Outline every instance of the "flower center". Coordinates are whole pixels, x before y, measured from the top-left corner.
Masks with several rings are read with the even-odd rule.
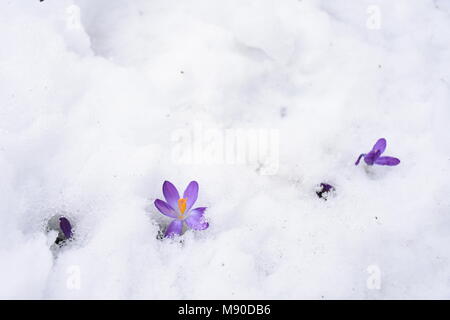
[[[178,205],[180,213],[180,217],[182,217],[186,209],[187,203],[187,198],[180,198],[178,201]]]

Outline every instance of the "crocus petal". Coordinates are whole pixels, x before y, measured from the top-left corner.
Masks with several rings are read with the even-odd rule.
[[[380,138],[373,147],[372,150],[372,151],[376,152],[377,151],[381,152],[378,154],[381,154],[385,151],[386,147],[386,141],[384,138]]]
[[[177,215],[174,209],[167,203],[159,199],[156,199],[154,203],[156,208],[163,214],[172,218],[176,218],[177,216]]]
[[[334,188],[332,185],[331,185],[327,183],[321,183],[320,185],[321,187],[323,192],[329,192],[335,189]]]
[[[165,237],[172,237],[176,235],[181,235],[183,225],[183,221],[181,220],[175,220],[170,223],[165,232]]]
[[[397,165],[401,162],[400,161],[398,158],[386,156],[382,156],[384,157],[380,157],[374,162],[378,165],[396,166]]]
[[[365,161],[367,165],[373,165],[374,163],[379,157],[381,153],[378,149],[377,151],[371,151],[364,157],[364,161]]]
[[[208,228],[209,227],[209,223],[205,221],[203,216],[206,209],[206,207],[200,207],[191,210],[189,215],[185,220],[186,224],[192,229],[197,230],[203,230]]]
[[[169,181],[165,181],[163,185],[163,193],[167,203],[173,208],[178,208],[178,201],[180,198],[179,193],[175,186],[170,182]]]
[[[360,162],[361,158],[362,158],[367,154],[361,154],[358,158],[356,162],[355,161],[355,165],[358,165]]]
[[[191,181],[184,192],[183,197],[183,198],[187,198],[186,206],[186,210],[190,210],[197,199],[198,195],[199,186],[197,182],[195,181]]]
[[[64,217],[60,217],[59,222],[60,220],[60,227],[63,232],[65,237],[68,239],[72,237],[72,227],[68,219]]]
[[[327,200],[327,199],[330,194],[331,193],[335,191],[335,188],[331,185],[327,183],[321,183],[320,185],[320,189],[316,191],[317,196],[322,199]]]

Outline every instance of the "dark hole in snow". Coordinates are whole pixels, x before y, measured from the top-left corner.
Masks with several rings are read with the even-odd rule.
[[[164,238],[164,233],[162,228],[160,225],[160,228],[157,233],[156,239],[161,240],[165,239]]]

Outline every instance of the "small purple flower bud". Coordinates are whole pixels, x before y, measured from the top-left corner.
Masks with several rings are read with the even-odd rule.
[[[335,188],[331,185],[327,183],[321,183],[318,190],[316,192],[317,196],[325,200],[329,197],[330,193],[335,192]]]
[[[72,227],[68,219],[64,217],[60,217],[59,219],[60,223],[60,228],[62,231],[66,239],[67,239],[71,238],[73,234],[72,231]]]

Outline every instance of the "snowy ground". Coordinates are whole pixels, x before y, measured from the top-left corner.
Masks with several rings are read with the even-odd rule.
[[[450,298],[450,74],[450,2],[446,0],[282,0],[183,1],[165,0],[1,0],[0,13],[0,298],[66,299],[81,298],[209,299],[214,298],[329,299]],[[156,210],[152,201],[162,197],[161,186],[166,179],[183,189],[191,179],[200,182],[199,206],[209,206],[206,215],[211,226],[206,231],[188,231],[178,240],[157,240],[158,231],[171,221]],[[400,166],[367,168],[353,165],[359,153],[367,152],[379,137],[387,138],[387,154],[402,159]],[[63,213],[76,224],[75,240],[55,253],[50,248],[56,234],[44,232],[48,218]],[[219,153],[229,132],[242,142],[248,158],[237,160],[232,148]],[[327,201],[317,198],[314,187],[323,180],[336,186],[336,195]],[[255,161],[249,155],[255,150],[260,154]]]

